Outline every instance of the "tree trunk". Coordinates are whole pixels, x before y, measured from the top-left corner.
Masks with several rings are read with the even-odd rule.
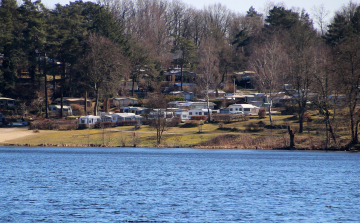
[[[269,109],[269,116],[271,127],[273,124],[272,116],[271,112],[272,100],[270,100],[269,107],[268,111]]]
[[[85,117],[87,114],[87,91],[85,91],[85,107],[84,105]]]
[[[95,85],[96,98],[94,110],[94,115],[97,116],[98,115],[97,111],[99,96],[99,91],[97,87]]]
[[[288,126],[288,131],[290,138],[290,148],[294,148],[295,146],[294,138],[295,134],[293,131],[293,130],[290,129],[290,126]]]
[[[48,118],[49,118],[48,113],[48,99],[47,84],[47,75],[46,60],[46,53],[45,55],[45,59],[44,61],[45,65],[43,70],[44,76],[45,92],[45,117]]]
[[[132,81],[132,98],[134,95],[134,91],[135,83],[135,79],[133,76]]]
[[[63,116],[63,93],[64,85],[65,69],[65,62],[64,60],[62,65],[63,71],[61,77],[61,109],[60,113],[61,115],[61,119]]]
[[[181,91],[183,91],[183,64],[181,64]]]

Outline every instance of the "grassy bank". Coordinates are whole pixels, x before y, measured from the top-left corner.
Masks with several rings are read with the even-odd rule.
[[[178,127],[173,127],[169,128],[165,131],[160,145],[156,145],[156,130],[143,125],[140,129],[136,130],[131,126],[116,127],[107,129],[90,129],[66,131],[54,130],[39,130],[36,134],[18,139],[7,141],[0,145],[19,145],[42,146],[110,146],[115,147],[120,146],[135,147],[182,147],[201,148],[256,149],[286,149],[289,145],[289,136],[285,126],[289,126],[296,131],[298,127],[298,121],[292,116],[281,115],[274,116],[274,127],[270,126],[269,118],[261,119],[257,117],[252,117],[249,121],[229,123],[214,123],[204,124],[200,133],[198,127],[184,128],[183,123]],[[316,116],[311,123],[304,123],[305,130],[302,134],[296,133],[295,138],[295,149],[306,149],[313,150],[329,148],[346,150],[345,145],[350,142],[346,130],[339,131],[340,134],[337,145],[326,145],[326,133],[322,124],[316,124]]]

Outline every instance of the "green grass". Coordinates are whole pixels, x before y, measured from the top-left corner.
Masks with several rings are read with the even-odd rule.
[[[224,146],[237,147],[245,145],[268,148],[271,144],[275,147],[282,147],[285,141],[288,137],[287,129],[267,129],[265,128],[260,131],[252,132],[246,132],[247,125],[252,124],[257,124],[260,120],[267,125],[271,125],[268,116],[264,120],[257,117],[251,117],[249,121],[220,124],[228,130],[219,130],[220,123],[203,124],[201,134],[198,127],[186,128],[173,127],[169,128],[163,133],[163,137],[160,146],[165,147],[193,147],[207,142],[215,137],[225,141],[216,142],[219,147]],[[159,147],[156,143],[156,130],[147,126],[143,126],[138,130],[135,131],[133,126],[123,126],[104,130],[100,129],[90,129],[66,131],[46,130],[41,130],[37,133],[30,136],[19,139],[8,141],[7,144],[54,145],[83,146],[90,144],[113,146],[122,146],[124,142],[126,146],[134,146],[135,143],[137,147]],[[325,132],[317,131],[322,125],[311,123],[309,132],[307,128],[307,123],[304,123],[304,133],[295,135],[296,145],[300,147],[320,147],[319,143],[325,139]],[[292,129],[297,129],[299,125],[292,115],[272,115],[274,125],[290,125]],[[223,138],[227,135],[237,136],[231,140]],[[348,138],[347,131],[343,130],[344,139]],[[136,137],[133,136],[136,131]]]

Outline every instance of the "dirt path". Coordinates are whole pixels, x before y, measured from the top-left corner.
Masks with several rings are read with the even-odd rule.
[[[3,143],[9,140],[12,140],[35,134],[33,131],[28,130],[28,127],[16,127],[12,128],[0,128],[0,143]]]

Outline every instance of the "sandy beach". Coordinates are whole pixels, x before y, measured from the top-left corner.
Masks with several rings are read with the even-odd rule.
[[[12,140],[24,137],[35,134],[33,131],[28,130],[28,127],[15,127],[11,128],[0,128],[0,143],[3,143],[9,141],[7,140]]]

